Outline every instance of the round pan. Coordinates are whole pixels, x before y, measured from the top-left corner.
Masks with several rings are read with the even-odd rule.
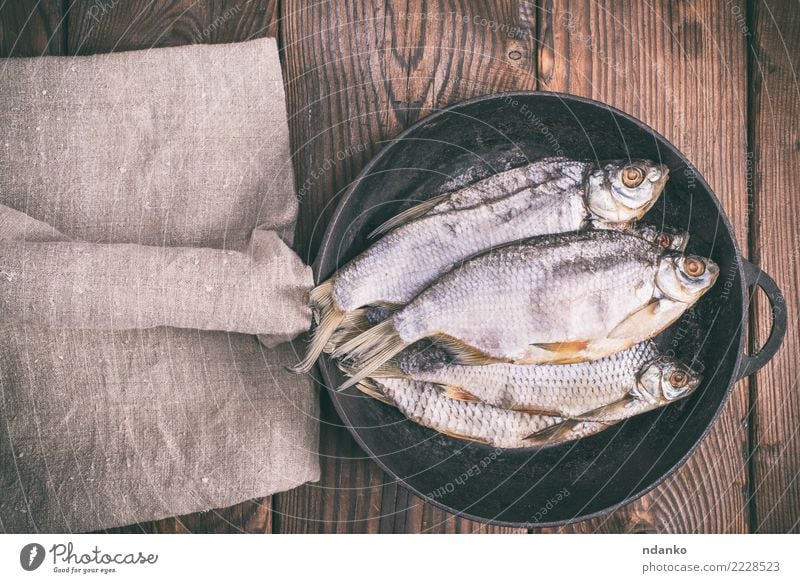
[[[518,92],[477,98],[434,113],[392,140],[363,170],[342,197],[325,234],[315,266],[316,281],[323,281],[371,244],[366,235],[396,213],[439,193],[443,187],[466,184],[546,156],[561,155],[576,159],[647,158],[667,164],[671,172],[666,189],[644,221],[689,230],[689,252],[711,257],[721,268],[719,280],[692,310],[656,339],[663,351],[704,367],[703,383],[689,399],[629,420],[590,438],[540,449],[500,450],[451,438],[406,420],[398,411],[352,390],[330,393],[337,411],[360,446],[384,469],[412,491],[446,510],[489,523],[519,527],[551,526],[592,517],[614,509],[648,492],[686,461],[711,428],[735,382],[764,365],[776,353],[785,333],[786,317],[782,295],[772,279],[742,257],[729,222],[707,183],[676,148],[642,122],[599,102],[555,93]],[[773,308],[773,327],[767,343],[756,356],[743,353],[749,295],[755,286],[763,288]],[[321,376],[328,387],[337,387],[345,378],[325,356],[320,361]]]

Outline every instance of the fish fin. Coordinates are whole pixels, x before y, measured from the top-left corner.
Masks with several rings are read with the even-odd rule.
[[[356,363],[352,366],[354,375],[346,382],[336,389],[341,391],[367,377],[408,346],[407,342],[403,341],[394,327],[393,319],[389,319],[377,325],[341,346],[333,352],[334,357],[347,359]]]
[[[553,417],[565,418],[572,417],[567,415],[560,411],[554,410],[548,410],[540,408],[535,408],[520,406],[515,406],[507,408],[510,410],[529,414]]]
[[[653,337],[665,329],[679,318],[691,304],[680,302],[666,298],[662,298],[653,301],[629,316],[612,330],[608,337],[610,339],[621,339],[630,338],[635,342],[641,339]]]
[[[348,341],[371,327],[368,318],[368,308],[360,308],[345,314],[344,318],[338,327],[330,336],[323,350],[327,355],[334,351],[336,347]]]
[[[389,378],[410,379],[411,377],[400,369],[395,360],[393,359],[371,372],[370,377],[374,379],[381,378]],[[358,368],[350,363],[342,361],[337,361],[338,368],[348,376],[354,376],[357,372]]]
[[[380,390],[379,386],[371,379],[364,379],[355,385],[356,388],[363,393],[381,402],[391,406],[395,406],[393,402],[385,395]]]
[[[402,305],[385,303],[387,304],[376,304],[364,308],[360,308],[346,314],[344,321],[330,338],[323,351],[327,354],[332,353],[338,346],[352,339],[388,318],[396,311],[402,307]],[[385,312],[385,316],[379,319],[375,320],[376,308],[379,308]]]
[[[563,342],[541,343],[531,344],[534,346],[543,350],[559,354],[563,354],[566,356],[573,355],[586,349],[590,345],[590,341],[586,340],[581,341],[569,341]]]
[[[625,412],[625,409],[640,400],[629,394],[616,401],[578,415],[571,415],[571,419],[582,421],[592,421],[602,423],[615,423],[621,420],[613,417]]]
[[[445,346],[446,351],[453,359],[453,363],[468,365],[476,365],[495,364],[499,362],[508,362],[508,360],[494,358],[477,349],[451,337],[443,334],[435,335],[435,343]]]
[[[526,444],[531,446],[552,444],[567,440],[571,431],[581,422],[576,420],[568,419],[550,426],[542,430],[533,433],[523,438],[523,440]]]
[[[332,303],[323,310],[320,321],[313,333],[311,342],[307,350],[305,357],[296,365],[288,368],[293,372],[298,373],[306,373],[310,371],[316,361],[324,350],[330,338],[334,333],[345,318],[345,314],[336,308]]]
[[[452,193],[446,193],[435,197],[411,207],[399,213],[379,226],[368,235],[369,239],[382,235],[404,224],[417,219],[426,214],[436,206],[450,197]]]
[[[309,304],[314,312],[315,320],[318,324],[321,319],[321,315],[325,313],[330,307],[333,307],[333,292],[334,278],[330,278],[312,289],[309,294]]]
[[[338,347],[332,354],[336,358],[341,358],[356,361],[367,358],[372,354],[381,350],[384,341],[397,335],[392,318],[388,319],[362,332]]]
[[[441,433],[449,437],[457,439],[469,441],[482,444],[488,445],[491,443],[488,439],[474,437],[443,429],[437,428],[432,428]]]
[[[652,326],[653,320],[658,310],[660,302],[659,300],[655,300],[629,315],[609,333],[608,338],[619,339],[631,338],[636,339],[640,338],[642,334],[641,330],[649,330]]]
[[[342,323],[343,328],[344,327],[352,328],[361,326],[368,327],[368,308],[360,308],[347,313]]]
[[[330,354],[335,351],[337,347],[358,335],[361,332],[357,330],[345,330],[337,329],[330,338],[323,349],[324,354]]]
[[[444,397],[455,400],[469,402],[481,402],[479,399],[467,391],[460,387],[445,385],[441,385],[436,388]]]

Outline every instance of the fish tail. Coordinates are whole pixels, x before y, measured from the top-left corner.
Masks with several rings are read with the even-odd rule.
[[[356,310],[346,313],[341,323],[328,339],[323,351],[328,354],[332,353],[338,346],[354,338],[361,333],[367,330],[370,326],[367,308],[361,308]]]
[[[388,319],[372,327],[352,338],[338,347],[332,354],[332,357],[346,359],[352,361],[359,361],[381,350],[384,341],[389,337],[397,335],[392,318]]]
[[[346,314],[343,313],[331,303],[322,313],[320,321],[313,333],[312,339],[305,356],[296,366],[288,368],[293,372],[298,373],[306,373],[310,371],[316,361],[324,350],[330,338],[341,324],[346,318]]]
[[[407,347],[408,343],[404,341],[394,327],[393,319],[385,321],[346,343],[334,352],[334,356],[343,357],[356,363],[352,366],[353,376],[337,389],[342,390],[357,383],[370,375],[384,365],[393,357]]]
[[[330,278],[312,289],[309,295],[309,303],[314,313],[316,322],[319,323],[324,315],[330,308],[334,307],[333,300],[333,291],[334,279]]]
[[[389,405],[394,406],[394,403],[385,395],[384,395],[379,386],[373,379],[368,378],[362,380],[355,384],[356,388],[363,393],[379,401]]]
[[[377,378],[391,378],[410,379],[411,377],[400,369],[395,359],[391,359],[373,371],[370,376],[374,379]],[[353,376],[357,373],[358,367],[348,362],[338,361],[337,365],[342,371],[349,376]]]

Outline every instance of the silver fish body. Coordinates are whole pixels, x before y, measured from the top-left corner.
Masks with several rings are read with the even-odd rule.
[[[474,399],[501,408],[539,412],[571,417],[578,416],[618,401],[637,390],[638,377],[644,365],[661,356],[652,341],[646,341],[629,349],[595,361],[558,365],[521,365],[506,363],[479,365],[465,365],[451,362],[445,350],[434,347],[403,352],[397,359],[397,372],[413,380],[438,384],[446,388],[445,393],[464,399]]]
[[[445,397],[437,386],[429,383],[419,383],[405,379],[387,378],[383,379],[370,379],[387,402],[393,405],[410,420],[452,437],[474,441],[500,448],[520,448],[541,445],[546,443],[535,438],[537,434],[564,421],[560,418],[507,410],[482,403],[473,403],[455,400]],[[607,427],[603,422],[577,422],[567,438],[576,439],[593,434]],[[559,443],[550,439],[546,444]]]
[[[366,251],[338,271],[334,278],[332,292],[334,305],[342,312],[348,312],[365,305],[379,303],[405,305],[433,281],[459,262],[484,250],[516,240],[538,235],[579,230],[584,227],[589,216],[584,199],[584,178],[591,164],[557,159],[553,161],[545,161],[502,173],[452,195],[418,219],[400,226],[376,242]]]
[[[567,160],[563,158],[547,158],[525,166],[504,172],[454,193],[447,193],[402,213],[378,231],[389,230],[387,234],[311,292],[310,301],[315,312],[317,326],[305,358],[294,368],[298,373],[309,370],[332,336],[352,312],[366,305],[381,304],[395,307],[407,304],[441,275],[469,258],[494,247],[518,240],[545,234],[577,231],[589,227],[612,228],[638,219],[652,206],[662,190],[668,174],[666,167],[646,161],[618,161],[599,166],[593,163]]]
[[[577,362],[602,358],[651,338],[676,320],[714,284],[720,269],[709,259],[662,250],[642,238],[614,230],[597,230],[549,236],[504,247],[479,256],[448,273],[389,319],[346,342],[333,351],[334,357],[346,359],[353,364],[354,376],[340,388],[351,386],[377,369],[409,345],[426,338],[440,338],[464,353],[461,363],[482,365],[492,361],[532,364]]]
[[[340,326],[330,339],[323,351],[330,354],[338,346],[386,319],[403,306],[371,305],[355,311],[349,315],[347,324]],[[642,238],[663,250],[684,251],[688,243],[689,234],[681,230],[663,226],[661,228],[645,224],[616,229]]]
[[[593,231],[579,234],[561,235],[505,247],[475,258],[442,278],[394,316],[394,325],[401,339],[408,344],[430,336],[445,335],[462,342],[495,359],[521,362],[550,360],[535,358],[543,350],[536,346],[605,339],[615,327],[652,300],[655,290],[655,277],[661,252],[643,239],[614,231]]]

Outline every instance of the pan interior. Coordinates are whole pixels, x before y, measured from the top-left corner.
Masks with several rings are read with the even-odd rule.
[[[387,471],[439,505],[482,520],[528,526],[574,520],[611,508],[637,496],[659,482],[694,449],[712,423],[730,388],[742,340],[743,301],[738,256],[733,236],[714,195],[679,152],[643,124],[601,104],[552,94],[524,93],[478,99],[435,114],[409,130],[381,152],[352,184],[327,230],[317,264],[320,281],[369,246],[366,234],[396,213],[445,190],[455,189],[490,175],[546,156],[561,155],[576,159],[648,158],[666,164],[671,170],[667,188],[644,221],[689,230],[689,252],[709,256],[720,265],[721,274],[713,289],[678,322],[656,339],[663,351],[704,367],[704,382],[688,400],[632,419],[592,437],[554,447],[522,450],[499,450],[446,437],[405,419],[398,411],[351,390],[331,395],[335,406],[357,440]],[[334,388],[344,380],[330,361],[322,360],[321,367],[325,384]]]

